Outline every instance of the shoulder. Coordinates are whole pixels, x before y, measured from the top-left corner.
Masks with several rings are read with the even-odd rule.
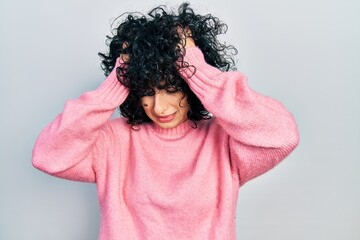
[[[217,118],[218,117],[212,116],[212,118],[208,120],[205,120],[199,121],[195,124],[197,124],[197,129],[200,131],[205,131],[211,134],[219,135],[226,134],[226,133],[222,127],[219,123],[219,122]]]
[[[124,136],[131,131],[131,125],[127,123],[127,119],[122,117],[118,117],[108,121],[108,123],[104,126],[103,131],[106,136],[109,137],[113,136],[114,137],[118,137],[118,135]]]
[[[127,119],[123,117],[118,117],[114,118],[110,120],[109,121],[109,125],[115,127],[130,127],[131,129],[131,125],[127,123]]]

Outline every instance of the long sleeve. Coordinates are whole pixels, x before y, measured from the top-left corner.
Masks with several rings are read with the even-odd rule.
[[[231,161],[235,163],[237,168],[240,184],[241,185],[271,169],[292,152],[294,148],[298,145],[299,139],[297,127],[292,114],[286,110],[282,104],[271,98],[260,94],[249,88],[245,76],[238,72],[223,72],[205,62],[202,52],[199,48],[194,47],[186,50],[185,60],[191,65],[195,66],[196,70],[194,74],[192,68],[185,69],[180,72],[189,85],[192,90],[199,98],[207,110],[215,116],[216,121],[226,132],[229,136],[229,148]]]
[[[36,142],[33,151],[33,165],[40,170],[55,176],[72,180],[90,182],[96,182],[95,173],[93,169],[93,162],[96,158],[100,149],[104,147],[104,138],[101,133],[102,130],[116,108],[124,101],[128,94],[128,90],[117,80],[115,67],[99,88],[93,91],[85,93],[75,100],[67,100],[63,113],[59,114],[54,121],[43,129]]]

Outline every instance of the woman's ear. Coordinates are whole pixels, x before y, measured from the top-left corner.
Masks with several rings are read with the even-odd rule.
[[[187,94],[183,92],[183,96],[180,100],[179,105],[181,107],[189,107],[190,108],[191,107],[188,101],[188,99]],[[182,105],[182,104],[184,101],[185,99],[186,101],[185,100],[186,104]]]

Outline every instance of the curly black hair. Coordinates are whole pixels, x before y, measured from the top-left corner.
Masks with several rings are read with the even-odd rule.
[[[125,13],[116,19],[124,19],[113,31],[113,36],[107,36],[108,53],[98,53],[102,60],[101,66],[107,76],[113,70],[117,58],[122,54],[129,54],[129,59],[117,68],[117,78],[125,87],[129,88],[129,94],[127,98],[119,107],[121,114],[126,118],[128,123],[134,126],[151,121],[145,113],[140,103],[140,99],[152,88],[162,89],[172,88],[182,92],[187,96],[190,107],[187,118],[196,125],[196,121],[210,119],[211,115],[181,77],[179,73],[179,68],[192,68],[193,74],[197,69],[185,62],[183,57],[186,51],[181,31],[190,30],[195,43],[201,50],[207,63],[218,68],[223,71],[236,70],[233,55],[237,54],[237,50],[233,46],[220,43],[216,36],[227,32],[227,26],[218,19],[210,14],[204,15],[195,14],[193,10],[188,3],[184,3],[179,6],[177,14],[172,11],[167,10],[165,6],[160,6],[153,9],[146,15],[139,13]]]

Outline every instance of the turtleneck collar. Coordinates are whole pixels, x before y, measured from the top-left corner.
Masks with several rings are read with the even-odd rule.
[[[188,120],[184,122],[175,127],[171,128],[163,128],[154,123],[153,122],[148,125],[151,130],[152,131],[157,135],[162,138],[171,139],[175,139],[180,138],[184,136],[191,130],[197,130],[195,129],[194,128],[194,124],[192,121]]]

